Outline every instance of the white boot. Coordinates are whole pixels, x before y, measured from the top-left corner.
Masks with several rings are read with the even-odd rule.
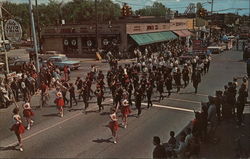
[[[30,130],[30,124],[28,124],[27,129],[28,130]]]

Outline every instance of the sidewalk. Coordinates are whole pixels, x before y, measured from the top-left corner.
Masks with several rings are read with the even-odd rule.
[[[216,138],[216,142],[212,143],[203,144],[201,145],[201,149],[200,158],[205,159],[236,159],[240,158],[249,159],[250,157],[250,114],[249,112],[245,114],[244,115],[244,122],[245,126],[242,126],[238,128],[236,122],[232,120],[230,121],[222,121],[220,125],[218,125],[217,129],[214,136]]]

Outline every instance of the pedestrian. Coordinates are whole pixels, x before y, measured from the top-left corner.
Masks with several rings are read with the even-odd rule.
[[[117,113],[114,113],[110,115],[111,121],[110,121],[108,126],[110,129],[112,133],[113,143],[117,144],[115,143],[117,143],[117,138],[118,124],[118,120],[116,114]]]
[[[94,93],[96,95],[97,99],[97,104],[99,108],[99,112],[101,112],[101,110],[104,110],[104,105],[103,107],[102,102],[104,97],[104,93],[101,89],[100,86],[97,86],[97,88]]]
[[[27,102],[23,104],[23,110],[24,108],[23,113],[23,117],[25,117],[27,122],[27,129],[28,131],[33,124],[34,122],[32,119],[32,118],[34,115],[34,114],[31,108],[30,103]]]
[[[22,153],[23,149],[22,138],[21,133],[22,135],[25,131],[25,127],[23,126],[21,118],[19,114],[19,107],[18,109],[17,107],[13,109],[13,121],[14,123],[10,129],[12,132],[13,130],[18,140],[19,145],[19,149]]]
[[[62,82],[61,91],[64,102],[65,103],[67,103],[68,105],[69,101],[66,96],[67,96],[67,92],[69,87],[68,83],[64,80],[62,80]]]
[[[245,84],[242,84],[239,90],[239,94],[237,100],[237,112],[238,126],[244,125],[243,123],[242,125],[243,118],[243,114],[246,101],[245,98],[249,97],[248,96],[248,91],[247,93]]]
[[[153,151],[153,159],[162,159],[167,158],[166,150],[165,149],[163,145],[161,145],[161,142],[159,137],[158,136],[154,136],[153,139],[153,143],[155,146],[154,150]]]
[[[61,117],[63,117],[64,113],[63,115],[64,111],[63,113],[63,108],[65,105],[62,94],[61,92],[57,92],[56,96],[57,96],[54,102],[56,103],[58,111],[59,111],[58,115]]]
[[[67,81],[70,79],[69,74],[70,74],[70,70],[69,66],[67,66],[65,65],[63,69],[64,73],[64,80]]]
[[[72,104],[73,100],[75,101],[75,105],[79,104],[78,103],[75,97],[75,88],[73,84],[74,83],[70,83],[69,89],[70,97],[70,108],[72,108]]]
[[[128,116],[131,112],[129,104],[129,101],[126,99],[125,98],[122,102],[122,107],[121,111],[122,115],[122,124],[124,127],[125,129],[127,127],[128,123],[127,118]]]

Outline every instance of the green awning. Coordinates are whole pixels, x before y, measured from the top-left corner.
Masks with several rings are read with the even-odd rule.
[[[139,46],[144,45],[155,43],[176,39],[178,38],[173,32],[169,31],[165,31],[165,32],[148,33],[138,34],[134,34],[130,35],[133,40],[135,40],[135,41]]]

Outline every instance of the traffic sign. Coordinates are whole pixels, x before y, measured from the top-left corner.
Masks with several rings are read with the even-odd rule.
[[[13,42],[19,42],[21,40],[22,36],[22,28],[20,24],[14,20],[13,19],[9,19],[5,24],[5,28],[4,29],[6,38],[10,41]]]

